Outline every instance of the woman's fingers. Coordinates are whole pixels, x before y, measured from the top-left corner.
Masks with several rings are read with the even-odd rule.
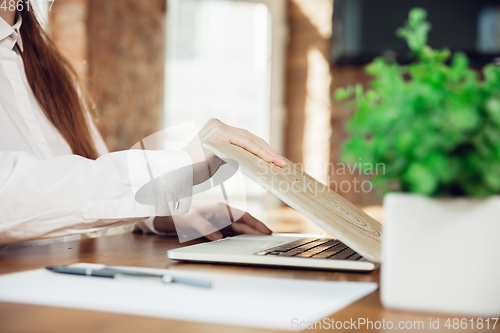
[[[212,241],[218,240],[223,238],[223,236],[221,232],[217,231],[217,232],[210,234],[204,236],[209,240]]]
[[[285,165],[285,162],[282,157],[271,148],[265,141],[258,137],[252,134],[247,131],[242,131],[234,134],[229,137],[229,142],[236,145],[241,147],[250,152],[256,155],[262,159],[268,162],[273,163],[281,167]]]
[[[267,151],[263,145],[259,144],[257,140],[245,135],[237,134],[229,137],[229,142],[242,148],[256,155],[262,159],[267,162],[272,162],[275,158],[271,153]]]
[[[223,237],[221,232],[217,230],[217,228],[209,221],[196,211],[186,215],[186,219],[183,219],[183,227],[186,227],[188,229],[194,229],[200,233],[208,239],[212,241],[220,239]]]
[[[182,216],[182,222],[176,220],[176,224],[181,223],[180,227],[186,232],[190,230],[194,230],[212,241],[222,239],[223,235],[240,234],[268,235],[273,234],[271,230],[261,222],[249,214],[235,208],[232,208],[224,204],[220,203],[215,205],[198,207],[186,215]],[[231,216],[241,216],[238,220],[232,223],[229,219],[229,214],[228,209],[231,209]]]
[[[171,216],[167,216],[165,217],[155,217],[153,223],[154,228],[158,231],[166,233],[175,232],[176,232],[176,229],[173,218]]]
[[[228,209],[230,209],[233,217],[236,216],[242,216],[232,223],[233,227],[237,223],[244,224],[248,226],[260,234],[264,234],[269,235],[273,232],[263,223],[251,215],[238,209],[220,203],[213,206],[208,210],[202,210],[202,215],[206,218],[210,220],[214,219],[217,220],[221,220],[228,219]]]
[[[262,234],[268,235],[272,234],[272,230],[271,230],[263,223],[251,215],[247,213],[244,213],[243,215],[237,222],[246,224],[247,225],[251,227],[255,230]]]
[[[234,233],[239,234],[247,234],[259,235],[263,234],[250,226],[244,223],[240,222],[236,222],[231,225],[233,230],[234,230]]]
[[[285,163],[284,159],[269,145],[266,141],[259,137],[257,137],[257,140],[271,153],[275,160],[273,160],[273,164],[274,163],[276,162],[284,165]]]
[[[256,155],[267,162],[273,163],[281,167],[286,163],[280,155],[276,152],[262,139],[245,130],[232,127],[223,123],[216,119],[211,119],[200,132],[199,135],[201,141],[208,140],[230,143],[239,146]]]

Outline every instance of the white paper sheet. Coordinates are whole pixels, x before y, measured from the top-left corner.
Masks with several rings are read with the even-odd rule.
[[[259,277],[154,269],[137,268],[138,271],[168,274],[176,276],[208,279],[212,281],[212,288],[206,289],[178,284],[163,284],[152,282],[120,280],[59,274],[43,269],[0,276],[0,301],[75,308],[200,322],[292,331],[292,319],[296,318],[300,321],[312,321],[321,320],[353,302],[369,294],[377,289],[377,283],[315,281],[303,280]],[[80,266],[91,264],[76,264]]]

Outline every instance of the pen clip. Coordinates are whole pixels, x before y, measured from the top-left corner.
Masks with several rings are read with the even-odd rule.
[[[114,268],[112,267],[105,267],[110,272],[117,272],[114,275],[115,278],[125,279],[146,279],[144,280],[152,279],[161,280],[161,282],[165,284],[174,283],[182,284],[196,287],[207,288],[211,288],[211,281],[207,280],[186,278],[180,277],[175,277],[169,274],[152,274],[133,271]]]
[[[131,281],[148,282],[153,282],[157,284],[159,281],[163,282],[161,276],[145,275],[134,275],[123,273],[118,273],[114,275],[114,279],[119,280]]]

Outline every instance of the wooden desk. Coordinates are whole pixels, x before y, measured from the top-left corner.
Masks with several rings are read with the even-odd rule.
[[[97,263],[109,265],[124,265],[161,268],[171,268],[196,271],[203,271],[299,279],[339,281],[379,282],[379,270],[366,274],[290,269],[282,269],[221,265],[177,263],[168,259],[166,255],[166,250],[180,246],[177,238],[165,238],[146,235],[128,234],[90,239],[8,251],[0,254],[0,274],[10,273],[41,268],[52,265],[65,265],[80,262]],[[121,332],[266,332],[262,330],[187,322],[71,309],[6,303],[0,303],[0,332]],[[428,329],[430,319],[437,320],[437,315],[393,311],[382,308],[379,299],[379,292],[377,291],[331,316],[337,321],[347,321],[366,318],[372,321],[392,321],[396,324],[400,321],[423,321]],[[301,217],[285,209],[281,214],[274,212],[272,216],[274,230],[279,232],[279,226],[290,226],[284,223],[290,219],[295,219],[295,224]],[[443,326],[447,319],[454,316],[440,315],[441,331],[472,332],[472,330],[449,330]],[[311,227],[305,219],[303,223],[306,232]],[[194,244],[200,241],[193,241],[184,245]],[[371,331],[363,329],[350,331]]]

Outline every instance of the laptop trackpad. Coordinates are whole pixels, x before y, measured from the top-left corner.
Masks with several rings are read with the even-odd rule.
[[[236,247],[251,247],[257,249],[264,249],[269,248],[285,243],[283,240],[279,241],[275,240],[274,241],[270,240],[269,241],[257,240],[245,240],[228,238],[219,241],[210,243],[209,246]]]

